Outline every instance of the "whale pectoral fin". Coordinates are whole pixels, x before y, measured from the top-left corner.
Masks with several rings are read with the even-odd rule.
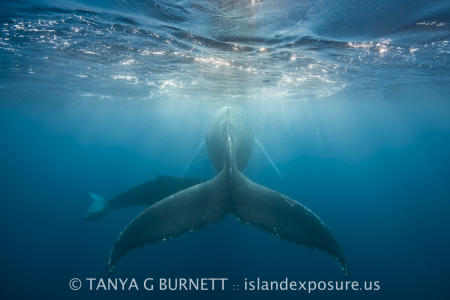
[[[194,160],[197,156],[205,144],[205,140],[203,139],[199,145],[197,147],[191,158],[183,170],[180,175],[180,177],[183,177],[192,164]]]
[[[125,253],[134,248],[143,246],[149,243],[153,243],[170,238],[175,237],[214,223],[223,218],[229,211],[229,201],[227,201],[228,194],[225,189],[225,179],[222,172],[214,178],[201,184],[196,185],[179,192],[164,199],[149,207],[134,219],[130,223],[121,233],[115,243],[110,253],[108,264],[108,270],[110,273],[117,262]]]
[[[232,197],[234,214],[244,223],[247,223],[278,236],[283,239],[300,244],[324,250],[336,258],[345,274],[348,272],[348,263],[342,249],[337,241],[325,224],[310,209],[282,194],[257,184],[253,182],[240,173],[237,173],[234,180],[236,188]]]
[[[260,149],[264,155],[271,165],[275,172],[276,172],[280,179],[283,179],[282,175],[278,168],[265,149],[262,144],[259,140],[255,138],[255,140],[254,138],[256,144]]]

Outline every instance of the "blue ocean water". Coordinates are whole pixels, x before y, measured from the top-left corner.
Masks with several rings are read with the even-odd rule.
[[[450,201],[450,3],[442,0],[363,0],[277,1],[273,0],[173,1],[73,1],[33,0],[0,2],[0,159],[2,263],[0,299],[131,298],[299,298],[450,299]],[[77,292],[69,289],[70,278],[106,278],[105,265],[111,246],[125,225],[143,209],[138,207],[114,211],[95,223],[81,220],[90,203],[89,191],[109,197],[161,175],[179,176],[200,142],[215,111],[223,105],[241,106],[247,113],[255,133],[283,175],[281,180],[258,148],[244,173],[251,179],[300,201],[321,217],[341,243],[350,263],[350,276],[346,279],[334,259],[325,253],[296,245],[241,223],[232,216],[206,229],[132,251],[122,258],[112,276],[124,278],[171,277],[227,277],[232,284],[259,277],[268,280],[335,280],[380,281],[380,291],[316,291],[310,294],[299,291],[256,292],[245,291],[201,292],[89,291],[85,286]],[[203,148],[185,175],[206,179],[216,174]]]

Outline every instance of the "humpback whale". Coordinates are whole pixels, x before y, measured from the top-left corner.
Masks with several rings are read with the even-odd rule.
[[[346,275],[348,270],[348,262],[340,245],[329,229],[316,214],[300,203],[280,193],[253,182],[242,173],[250,159],[255,142],[253,133],[242,111],[236,107],[222,107],[205,135],[205,143],[210,160],[218,172],[214,178],[188,187],[165,197],[149,206],[129,223],[119,235],[110,252],[107,264],[107,271],[111,272],[121,257],[131,249],[182,235],[218,222],[228,214],[234,214],[241,222],[251,225],[282,238],[295,243],[326,251],[337,260]],[[145,199],[146,191],[141,191],[138,198]],[[147,195],[150,199],[153,195]]]
[[[112,210],[118,209],[131,206],[136,206],[141,205],[148,206],[158,201],[179,191],[189,187],[203,182],[204,180],[193,178],[178,178],[170,176],[162,176],[160,175],[154,180],[141,184],[126,191],[111,199],[107,199],[95,193],[89,193],[92,200],[92,202],[87,212],[83,217],[84,220],[89,221],[96,220],[104,216]]]

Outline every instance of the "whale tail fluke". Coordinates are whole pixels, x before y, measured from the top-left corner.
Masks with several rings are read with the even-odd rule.
[[[241,222],[248,224],[275,235],[282,239],[302,245],[323,250],[330,254],[337,260],[346,276],[348,275],[348,262],[340,245],[329,229],[315,213],[300,203],[278,192],[255,183],[246,177],[241,172],[236,172],[233,181],[235,187],[233,197],[233,212]]]
[[[93,220],[95,220],[101,217],[106,214],[109,210],[108,205],[107,207],[107,202],[104,197],[94,193],[89,193],[90,196],[92,200],[87,212],[83,217],[83,219],[88,221]]]
[[[121,233],[115,243],[110,253],[107,267],[109,273],[122,256],[131,249],[175,237],[215,223],[223,218],[227,213],[232,212],[244,223],[252,225],[289,241],[326,251],[336,258],[345,274],[348,272],[348,263],[341,247],[326,225],[308,208],[282,194],[255,183],[250,180],[235,168],[224,168],[217,176],[210,180],[185,189],[162,200],[150,206],[134,219],[130,223]]]
[[[130,222],[118,237],[110,253],[107,265],[108,274],[112,271],[117,262],[125,253],[134,248],[176,237],[212,224],[222,219],[229,211],[229,203],[227,194],[226,177],[223,171],[215,177],[203,183],[192,186],[165,198],[162,200],[150,206]]]

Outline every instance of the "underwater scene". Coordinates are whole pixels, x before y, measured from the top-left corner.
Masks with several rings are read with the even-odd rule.
[[[2,238],[0,299],[299,299],[450,299],[450,16],[450,1],[440,0],[104,0],[4,0],[0,2],[0,233]]]

